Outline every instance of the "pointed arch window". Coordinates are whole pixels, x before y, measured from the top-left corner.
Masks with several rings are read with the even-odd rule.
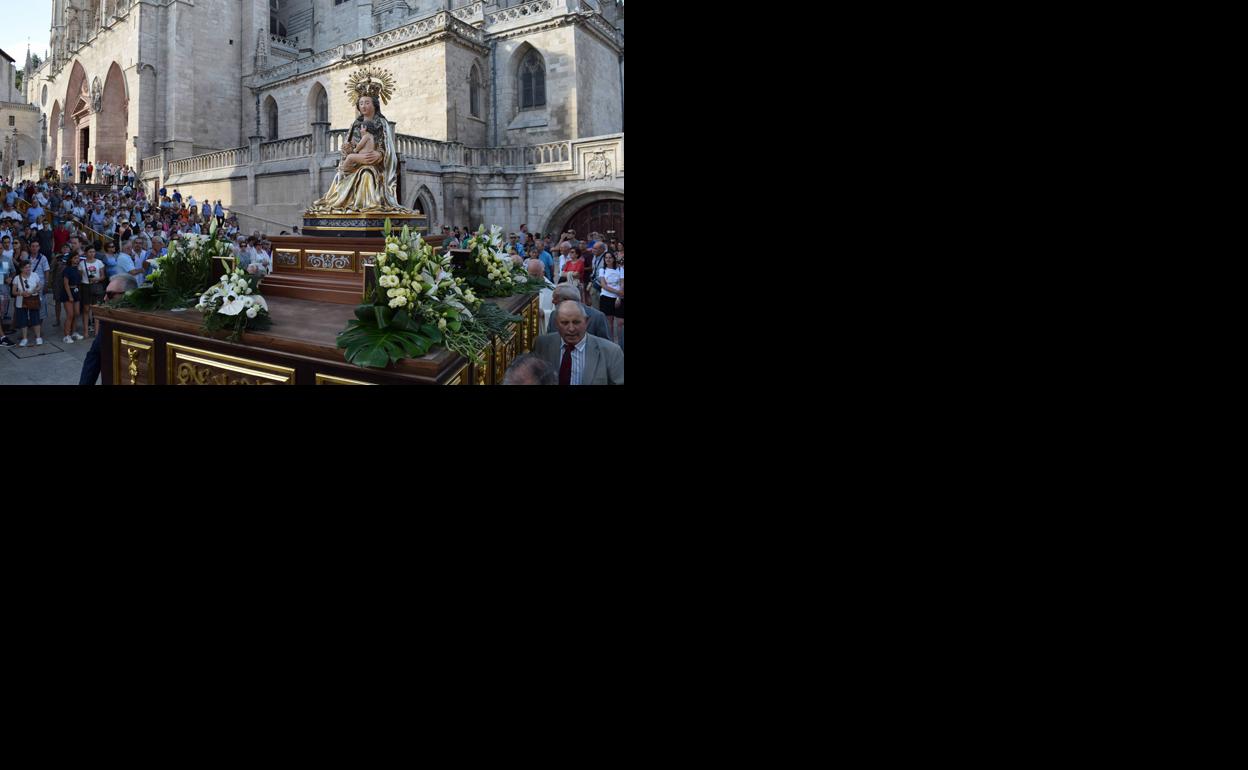
[[[529,109],[545,106],[546,102],[545,85],[545,72],[544,65],[541,55],[534,49],[524,59],[520,68],[520,109]]]
[[[267,126],[267,137],[269,141],[275,141],[278,137],[278,109],[275,101],[270,95],[266,102]]]
[[[317,121],[324,123],[329,121],[328,112],[328,98],[324,88],[318,88],[318,92],[316,96],[316,107],[315,112]]]
[[[469,86],[470,86],[470,112],[473,117],[481,118],[481,77],[478,67],[474,64],[471,70]]]

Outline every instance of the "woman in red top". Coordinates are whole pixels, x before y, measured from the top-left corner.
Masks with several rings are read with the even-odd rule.
[[[53,229],[54,247],[54,252],[58,254],[61,253],[62,248],[68,240],[71,235],[63,220]]]
[[[565,280],[574,285],[579,285],[582,273],[585,268],[585,264],[580,252],[580,248],[572,247],[569,255],[571,260],[564,264],[562,274],[559,283]]]

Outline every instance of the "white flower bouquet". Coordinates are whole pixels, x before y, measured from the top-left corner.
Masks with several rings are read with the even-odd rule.
[[[233,329],[228,339],[236,342],[244,329],[266,328],[271,324],[266,299],[257,291],[262,278],[239,269],[235,269],[224,274],[218,283],[207,290],[201,295],[195,309],[204,314],[205,331],[214,331],[226,328]]]
[[[356,307],[356,317],[339,336],[338,343],[348,361],[361,366],[383,368],[400,359],[424,356],[433,345],[441,345],[467,356],[473,356],[486,344],[487,338],[475,316],[482,303],[474,291],[453,275],[450,254],[439,256],[434,248],[406,226],[398,234],[392,233],[387,219],[385,250],[375,256],[376,285],[370,298],[373,302]]]
[[[470,251],[466,274],[468,284],[478,289],[482,297],[505,297],[534,290],[540,290],[541,286],[530,282],[530,278],[521,264],[517,264],[510,256],[502,251],[501,229],[496,225],[486,234],[483,223],[476,233],[466,240],[464,248]]]

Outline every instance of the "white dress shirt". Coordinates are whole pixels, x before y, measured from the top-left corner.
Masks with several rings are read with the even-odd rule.
[[[582,385],[581,381],[584,365],[585,351],[589,334],[586,334],[578,345],[572,350],[571,359],[572,366],[570,384],[573,385]],[[556,368],[556,377],[558,373],[562,365],[562,359],[567,347],[566,342],[561,343],[559,363]]]

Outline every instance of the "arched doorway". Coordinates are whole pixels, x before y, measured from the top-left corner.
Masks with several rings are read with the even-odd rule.
[[[603,200],[591,203],[583,207],[570,217],[562,227],[561,232],[574,229],[578,239],[585,240],[591,232],[601,233],[604,239],[616,238],[624,241],[624,200]]]
[[[87,158],[81,154],[82,149],[80,145],[81,135],[78,124],[79,116],[88,110],[87,103],[89,85],[87,80],[85,71],[80,62],[75,61],[72,67],[65,98],[61,105],[64,110],[60,143],[63,159],[69,161],[77,178],[77,164]]]
[[[97,165],[106,162],[120,165],[126,162],[126,140],[128,121],[128,109],[124,77],[118,64],[114,62],[109,68],[103,88],[99,112],[96,119],[96,151],[93,157]]]
[[[410,208],[426,216],[426,222],[428,226],[430,234],[437,234],[441,231],[436,229],[439,222],[436,218],[436,206],[434,202],[434,197],[427,186],[421,185],[417,191],[414,197]]]

